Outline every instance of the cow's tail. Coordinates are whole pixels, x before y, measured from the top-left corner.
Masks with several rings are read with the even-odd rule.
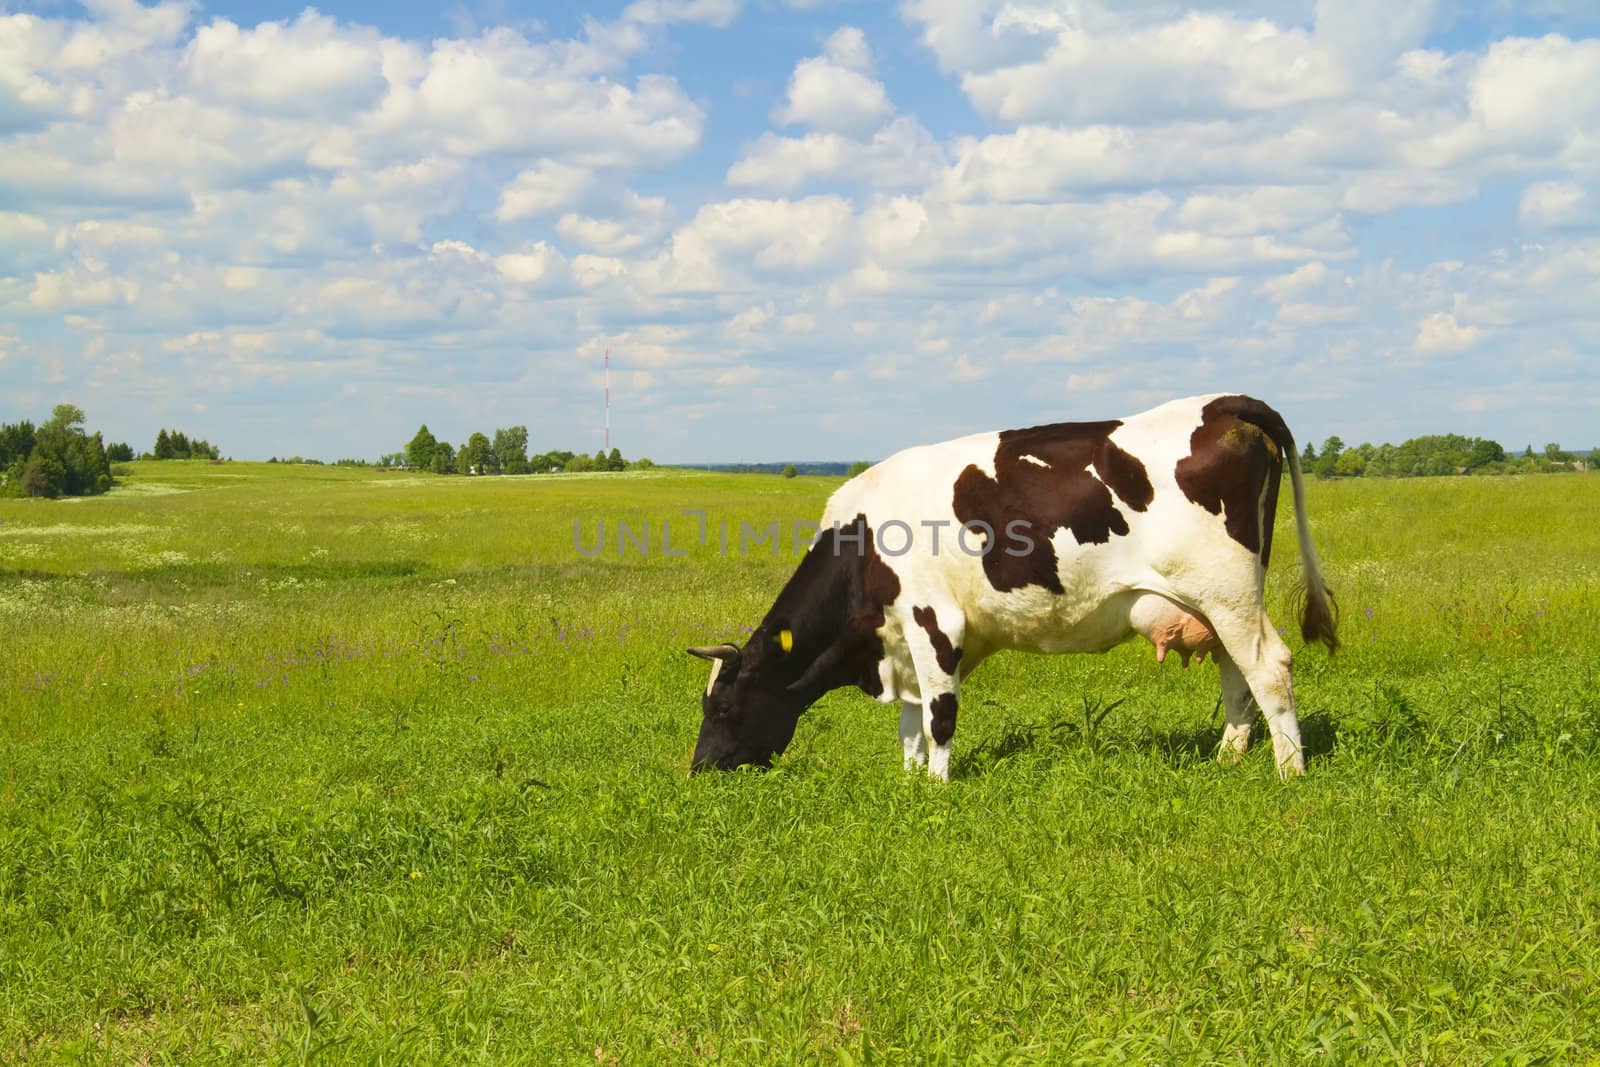
[[[1322,641],[1331,653],[1336,652],[1340,644],[1337,635],[1337,605],[1333,594],[1324,579],[1319,558],[1312,540],[1305,500],[1301,464],[1292,439],[1285,428],[1284,440],[1279,443],[1286,455],[1293,493],[1298,539],[1303,568],[1302,587],[1298,596],[1301,634],[1306,642]]]

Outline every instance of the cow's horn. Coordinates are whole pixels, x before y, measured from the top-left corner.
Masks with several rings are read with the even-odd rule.
[[[690,654],[706,660],[720,660],[726,662],[730,662],[738,659],[740,655],[740,648],[728,642],[720,645],[691,647],[687,650]]]

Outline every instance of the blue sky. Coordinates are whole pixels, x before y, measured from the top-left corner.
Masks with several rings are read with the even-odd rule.
[[[867,457],[973,430],[1130,413],[1178,395],[1247,391],[1276,404],[1302,438],[1379,441],[1449,430],[1493,436],[1509,447],[1600,444],[1600,15],[1592,3],[1452,4],[1441,0],[1196,4],[1078,0],[644,0],[587,7],[498,2],[439,8],[386,4],[0,3],[0,420],[39,418],[64,399],[88,409],[91,424],[143,448],[163,424],[221,443],[230,455],[376,456],[399,448],[421,421],[448,440],[523,422],[535,448],[599,446],[601,353],[612,351],[613,443],[662,461]]]

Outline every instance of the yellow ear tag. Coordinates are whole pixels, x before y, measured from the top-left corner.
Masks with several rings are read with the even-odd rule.
[[[781,649],[786,653],[791,652],[793,648],[793,635],[791,630],[785,629],[780,631],[779,635],[779,641]]]

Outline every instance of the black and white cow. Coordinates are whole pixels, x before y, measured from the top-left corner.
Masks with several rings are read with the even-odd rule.
[[[842,486],[827,503],[820,535],[745,646],[724,645],[689,650],[714,662],[692,766],[697,770],[767,763],[791,741],[801,713],[828,690],[853,684],[886,703],[901,701],[900,731],[906,763],[946,779],[962,682],[983,659],[1004,648],[1041,652],[1103,652],[1137,633],[1184,658],[1212,653],[1220,671],[1227,720],[1219,756],[1236,760],[1248,745],[1252,696],[1268,721],[1280,774],[1305,770],[1291,684],[1291,654],[1264,609],[1263,594],[1282,467],[1287,461],[1294,495],[1305,590],[1300,626],[1303,638],[1337,649],[1334,609],[1308,530],[1300,466],[1290,430],[1271,406],[1245,395],[1219,395],[1174,401],[1124,420],[1058,424],[973,436],[899,452]]]

